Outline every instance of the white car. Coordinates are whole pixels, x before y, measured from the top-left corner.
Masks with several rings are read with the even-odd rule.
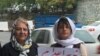
[[[49,48],[51,44],[55,43],[53,33],[52,26],[51,28],[49,27],[47,28],[40,28],[33,30],[31,34],[32,40],[38,44],[40,46],[49,46]],[[76,37],[80,39],[86,43],[87,51],[88,49],[88,56],[100,56],[100,54],[96,53],[100,50],[98,49],[99,45],[99,41],[95,38],[90,35],[86,30],[78,29],[77,29],[75,34],[75,38]]]
[[[97,38],[100,37],[100,21],[97,21],[93,22],[93,23],[82,27],[82,29],[85,29],[87,31],[93,36]]]

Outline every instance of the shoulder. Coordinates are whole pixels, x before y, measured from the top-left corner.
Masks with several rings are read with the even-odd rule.
[[[38,47],[38,45],[34,42],[32,42],[32,47],[31,45],[30,49],[37,49]]]
[[[7,49],[11,48],[11,42],[9,42],[5,44],[2,49]]]
[[[56,44],[52,44],[51,47],[64,47],[58,43],[54,43]]]
[[[79,44],[74,44],[74,46],[72,47],[76,48],[80,48],[81,44],[82,43],[77,43]]]
[[[33,48],[34,47],[38,47],[37,43],[33,42],[32,43]]]
[[[2,47],[2,51],[4,52],[8,52],[6,53],[10,52],[9,53],[17,51],[12,47],[11,42],[10,42],[6,44]]]
[[[30,48],[30,52],[27,54],[30,56],[34,56],[38,54],[37,48],[38,50],[38,45],[36,43],[32,42],[32,46]]]
[[[1,52],[2,50],[2,56],[10,56],[10,53],[14,54],[13,53],[12,49],[14,48],[11,47],[11,43],[10,42],[6,44],[2,47]]]
[[[74,48],[86,48],[85,44],[83,43],[77,43],[79,44],[74,44]]]

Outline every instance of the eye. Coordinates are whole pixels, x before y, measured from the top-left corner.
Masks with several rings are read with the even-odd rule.
[[[20,31],[21,29],[20,28],[16,28],[16,31]]]
[[[25,28],[22,30],[27,31],[29,30]]]
[[[21,30],[25,31],[29,31],[28,30],[27,28],[16,28],[16,31],[23,31]]]

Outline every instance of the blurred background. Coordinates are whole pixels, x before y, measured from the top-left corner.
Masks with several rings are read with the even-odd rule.
[[[70,17],[78,26],[79,27],[83,26],[81,25],[86,25],[98,20],[99,20],[100,16],[100,0],[95,0],[97,1],[93,0],[0,0],[0,21],[8,21],[9,24],[8,25],[10,26],[12,21],[16,19],[18,16],[22,16],[27,18],[27,19],[35,21],[33,22],[36,23],[36,28],[41,27],[42,25],[42,27],[50,25],[53,25],[56,20],[61,16],[63,15],[66,16]],[[48,22],[48,20],[51,20],[51,22]],[[41,25],[40,24],[41,22]]]

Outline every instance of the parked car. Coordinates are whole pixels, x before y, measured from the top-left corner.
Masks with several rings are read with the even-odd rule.
[[[54,38],[52,27],[47,27],[49,28],[40,28],[33,30],[31,34],[32,40],[36,42],[36,44],[37,42],[39,46],[49,46],[54,43],[55,43]],[[85,42],[86,44],[87,49],[89,53],[88,56],[100,56],[97,51],[99,51],[98,46],[99,48],[99,40],[98,40],[92,36],[89,34],[91,33],[89,33],[85,30],[77,28],[75,35],[75,37],[76,37]]]
[[[93,36],[97,38],[100,37],[100,21],[97,21],[93,22],[93,23],[82,27],[82,29],[85,29],[87,31]]]

